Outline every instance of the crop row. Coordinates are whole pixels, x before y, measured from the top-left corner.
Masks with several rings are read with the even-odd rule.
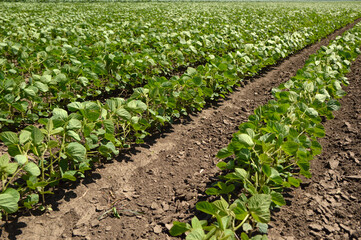
[[[143,87],[135,88],[133,93],[128,99],[120,98],[109,98],[103,103],[99,101],[72,102],[67,104],[67,108],[53,108],[50,117],[40,118],[37,124],[27,126],[19,132],[5,131],[0,134],[0,138],[7,147],[7,152],[0,157],[0,169],[2,190],[0,196],[0,207],[6,214],[16,212],[19,206],[23,208],[39,207],[40,198],[43,205],[47,194],[52,194],[52,190],[63,180],[75,181],[79,177],[84,177],[84,172],[103,159],[110,159],[119,153],[119,149],[128,147],[131,142],[142,142],[151,130],[175,118],[194,110],[200,110],[204,105],[206,100],[216,98],[232,90],[232,86],[240,82],[244,76],[255,73],[265,66],[276,63],[280,59],[310,43],[309,38],[313,41],[325,36],[330,31],[320,31],[313,33],[306,31],[298,31],[277,36],[268,39],[254,44],[246,44],[243,52],[236,52],[220,57],[214,57],[210,63],[193,68],[189,67],[183,75],[170,78],[160,77],[154,77]]]
[[[214,56],[240,55],[247,60],[250,44],[258,45],[271,39],[277,44],[275,36],[282,36],[300,32],[308,44],[357,18],[361,14],[350,7],[327,8],[321,12],[317,6],[311,9],[288,7],[281,5],[274,5],[263,7],[256,5],[247,6],[243,4],[227,5],[220,9],[210,4],[192,4],[186,7],[180,5],[172,6],[161,4],[154,6],[144,6],[105,4],[99,5],[46,5],[47,10],[42,6],[5,4],[8,8],[0,18],[0,93],[0,126],[25,122],[32,123],[43,117],[48,117],[53,109],[58,107],[62,108],[71,102],[97,98],[114,91],[122,97],[127,97],[133,93],[133,88],[142,86],[160,76],[171,77],[182,73],[187,67],[207,64],[214,65]],[[254,72],[249,63],[245,61],[246,68],[236,71],[241,79],[248,72]],[[259,60],[270,53],[265,48],[263,53],[259,53]],[[125,6],[127,10],[120,10]]]
[[[191,225],[187,223],[174,222],[170,233],[175,236],[188,232],[186,239],[191,240],[219,239],[230,240],[267,239],[266,235],[270,218],[270,210],[287,204],[282,195],[283,189],[291,187],[298,187],[301,182],[300,176],[311,177],[309,161],[323,150],[317,139],[326,136],[322,122],[326,119],[333,119],[332,111],[338,110],[340,105],[337,99],[345,95],[342,85],[348,84],[345,74],[350,71],[350,64],[360,54],[361,38],[361,24],[357,24],[354,28],[345,33],[310,57],[303,68],[287,82],[272,90],[274,98],[265,105],[258,107],[250,117],[248,122],[242,123],[239,127],[239,131],[235,133],[229,145],[218,152],[217,157],[225,160],[216,164],[223,172],[218,182],[206,190],[206,194],[218,196],[218,200],[212,201],[203,201],[196,204],[196,209],[212,216],[212,221],[208,224],[206,220],[199,220],[196,216],[192,220]]]

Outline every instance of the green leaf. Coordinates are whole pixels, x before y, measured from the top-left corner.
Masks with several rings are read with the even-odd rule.
[[[198,218],[196,216],[192,218],[191,223],[193,229],[202,229],[202,225]]]
[[[246,146],[250,147],[254,146],[254,143],[252,139],[249,135],[243,133],[241,134],[236,135],[237,138],[239,142],[245,145]]]
[[[77,172],[78,171],[70,170],[68,171],[67,171],[62,175],[62,179],[66,179],[72,181],[76,181],[76,179],[75,175]]]
[[[75,112],[79,110],[84,108],[82,103],[78,102],[73,102],[67,105],[67,106],[69,110],[69,111],[74,112]]]
[[[306,113],[308,116],[313,118],[318,117],[318,112],[313,108],[307,108],[306,111]]]
[[[36,127],[33,127],[31,134],[32,142],[33,140],[34,145],[38,145],[42,143],[44,139],[44,135],[41,131],[41,130]]]
[[[297,179],[293,177],[288,177],[288,181],[291,185],[295,187],[299,187],[301,182],[302,182],[301,179]]]
[[[97,121],[101,114],[101,109],[96,103],[90,102],[86,102],[84,108],[84,116],[91,121]]]
[[[249,238],[247,234],[243,232],[241,234],[241,240],[249,240]]]
[[[270,221],[270,212],[271,196],[267,194],[255,194],[249,199],[248,203],[248,207],[250,211],[253,218],[258,222],[266,223]]]
[[[327,109],[332,111],[336,111],[339,110],[341,105],[340,104],[337,100],[333,99],[332,99],[328,101],[327,104]]]
[[[195,76],[192,80],[195,85],[200,86],[202,83],[202,78],[198,76]]]
[[[147,105],[141,101],[139,100],[133,100],[129,102],[128,102],[126,106],[128,110],[138,113],[141,113],[145,111],[146,109],[147,111]]]
[[[178,236],[190,230],[191,228],[192,227],[188,224],[180,222],[175,221],[173,222],[173,226],[169,231],[172,236]]]
[[[0,196],[0,208],[1,208],[7,213],[13,213],[17,211],[18,209],[17,199],[11,194],[7,193],[1,193]]]
[[[26,199],[24,201],[24,206],[29,209],[32,209],[32,206],[38,203],[39,201],[39,195],[37,194],[30,194],[32,195],[28,195]]]
[[[276,205],[281,206],[285,205],[286,203],[281,193],[277,192],[273,192],[275,191],[271,192],[272,201],[276,204]]]
[[[210,203],[205,201],[201,201],[196,204],[196,209],[203,212],[211,215],[215,215],[217,214],[217,210],[216,209],[213,205],[213,204]]]
[[[84,146],[77,142],[70,142],[66,147],[66,153],[70,156],[75,160],[79,162],[86,161],[86,149]]]
[[[322,147],[320,143],[316,141],[312,141],[311,145],[312,153],[313,155],[317,155],[322,153]]]
[[[271,167],[269,165],[265,164],[263,165],[262,166],[262,170],[267,177],[270,177],[271,175]]]
[[[10,194],[16,201],[17,203],[20,199],[20,193],[16,190],[12,188],[8,188],[2,193]]]
[[[242,227],[243,231],[246,232],[253,230],[252,226],[248,223],[247,222],[243,224]]]
[[[77,119],[73,119],[75,118],[71,119],[70,119],[67,126],[67,129],[72,130],[76,129],[74,130],[76,130],[81,128],[82,126],[82,122]]]
[[[16,155],[14,158],[16,162],[20,165],[24,165],[28,160],[27,156],[25,155]]]
[[[217,153],[217,156],[216,157],[220,159],[223,159],[228,157],[232,155],[233,153],[233,151],[230,151],[227,147],[222,149]]]
[[[257,225],[258,228],[261,233],[267,234],[268,230],[268,224],[264,223],[262,223],[258,222]]]
[[[22,130],[19,136],[19,143],[22,145],[26,143],[26,142],[30,140],[31,136],[31,132],[24,130]]]
[[[68,115],[67,111],[66,111],[63,109],[58,108],[54,108],[53,111],[53,116],[62,120],[65,121],[68,119]]]
[[[204,240],[205,234],[203,229],[196,229],[194,230],[193,230],[187,235],[186,240]]]
[[[36,80],[34,85],[39,89],[39,90],[43,92],[47,92],[49,89],[47,85],[41,82],[37,81]]]
[[[116,114],[124,119],[129,121],[130,120],[132,116],[131,115],[126,109],[122,108],[120,110],[119,108],[116,112]]]
[[[236,176],[238,176],[240,179],[244,180],[248,179],[248,172],[244,169],[239,168],[235,168],[235,172]]]
[[[71,137],[77,141],[81,141],[81,139],[79,135],[79,134],[72,130],[70,130],[66,132],[67,136]]]
[[[107,133],[112,134],[114,134],[115,131],[115,127],[113,121],[109,119],[103,121],[104,127]]]
[[[288,142],[284,142],[281,146],[281,147],[286,154],[291,155],[296,155],[296,153],[299,147],[299,144],[293,141],[286,141]]]
[[[16,133],[8,131],[4,132],[2,132],[0,136],[1,140],[5,143],[5,145],[9,146],[10,145],[15,145],[19,143],[19,139]]]
[[[32,162],[28,162],[24,167],[24,170],[28,173],[33,176],[38,176],[42,173],[41,172],[39,168],[36,164]]]

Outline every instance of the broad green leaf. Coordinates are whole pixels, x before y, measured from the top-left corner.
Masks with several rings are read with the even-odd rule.
[[[62,179],[66,179],[72,181],[76,181],[76,179],[75,175],[77,172],[78,171],[70,170],[68,171],[67,171],[62,175]]]
[[[287,141],[283,143],[281,147],[286,154],[291,155],[296,155],[296,153],[299,147],[299,144],[293,141]]]
[[[44,139],[44,135],[41,131],[41,130],[36,127],[33,127],[31,134],[31,136],[32,142],[36,145],[38,145],[42,143]]]
[[[213,205],[213,204],[210,203],[205,201],[201,201],[196,204],[196,209],[203,212],[211,215],[215,215],[217,214],[217,210],[216,209]]]
[[[250,211],[253,218],[258,222],[266,223],[270,221],[270,212],[271,196],[267,194],[255,194],[249,199],[248,203],[248,207]]]
[[[72,119],[69,120],[67,127],[67,129],[72,130],[80,129],[82,126],[82,122],[77,119],[72,118]]]
[[[20,144],[24,144],[28,141],[30,140],[31,136],[31,132],[24,130],[22,130],[19,136],[19,142]]]
[[[115,127],[113,121],[109,119],[103,121],[104,127],[107,133],[112,134],[114,134],[115,131]]]
[[[293,177],[288,177],[288,181],[291,185],[295,187],[299,187],[301,182],[302,182],[301,179],[297,179]]]
[[[79,134],[72,130],[69,130],[66,132],[67,136],[71,137],[77,141],[81,141],[81,139],[79,135]]]
[[[53,116],[62,120],[65,121],[68,119],[68,115],[67,111],[66,111],[63,109],[58,108],[54,108],[53,112]]]
[[[130,120],[132,116],[131,115],[126,109],[122,108],[120,110],[119,108],[116,112],[116,114],[126,120]]]
[[[244,169],[239,168],[235,168],[235,174],[243,180],[249,179],[248,178],[248,172]]]
[[[227,147],[222,149],[217,153],[217,158],[223,159],[228,157],[232,155],[233,153],[233,151],[230,151]]]
[[[24,167],[23,169],[28,173],[33,176],[38,176],[42,173],[41,172],[39,168],[36,164],[32,162],[28,162]]]
[[[258,222],[257,225],[258,228],[261,233],[267,234],[268,230],[268,224],[264,223],[262,223]]]
[[[10,159],[9,155],[5,153],[6,154],[4,154],[0,156],[0,168],[5,168],[9,163]]]
[[[16,163],[8,163],[4,169],[3,167],[3,171],[10,175],[14,174],[16,171],[18,167],[18,164]]]
[[[73,102],[67,105],[67,106],[69,110],[69,111],[74,112],[78,111],[79,110],[84,108],[83,104],[79,102]]]
[[[16,190],[12,188],[7,188],[3,193],[9,194],[9,195],[13,196],[13,197],[16,201],[17,203],[20,199],[20,193]]]
[[[246,146],[251,147],[255,144],[254,143],[252,139],[249,135],[243,133],[241,134],[236,135],[237,138],[239,142],[240,142]]]
[[[7,213],[13,213],[17,211],[18,209],[17,199],[11,194],[7,193],[1,193],[0,196],[0,208],[1,208]]]
[[[273,192],[275,191],[271,192],[272,201],[276,204],[276,205],[281,206],[285,205],[286,203],[281,193],[277,192]]]
[[[145,111],[146,109],[147,111],[147,105],[141,101],[139,100],[133,100],[129,102],[128,102],[126,106],[128,110],[138,113],[141,113]]]
[[[1,140],[5,143],[5,145],[9,146],[10,145],[15,145],[19,143],[19,139],[16,133],[8,131],[4,132],[2,132],[0,136]]]
[[[198,218],[196,216],[192,218],[191,223],[192,228],[195,229],[199,228],[202,229],[202,225]]]
[[[99,118],[101,113],[101,109],[96,103],[90,102],[86,102],[84,108],[84,116],[91,121],[95,121]]]
[[[20,165],[24,165],[28,160],[27,156],[25,155],[16,155],[14,158],[15,161]]]
[[[70,142],[66,147],[66,153],[70,156],[75,160],[79,162],[86,161],[86,149],[84,146],[77,142]]]
[[[186,237],[186,240],[204,240],[205,234],[203,229],[198,229],[200,228],[192,230]]]
[[[191,226],[188,224],[180,222],[175,221],[173,222],[173,226],[169,231],[172,236],[178,236],[182,234],[191,229]]]
[[[243,224],[242,227],[243,231],[246,232],[253,230],[252,226],[248,223],[247,222]]]
[[[44,92],[48,92],[49,90],[49,89],[48,85],[45,84],[41,82],[37,81],[36,80],[35,85],[40,91]]]

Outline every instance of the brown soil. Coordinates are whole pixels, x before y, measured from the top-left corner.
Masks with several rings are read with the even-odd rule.
[[[295,75],[296,71],[303,66],[305,60],[322,45],[327,45],[329,41],[347,29],[343,28],[325,39],[303,50],[271,68],[264,74],[250,81],[242,87],[238,88],[224,100],[177,124],[160,134],[149,139],[146,144],[134,148],[132,152],[125,153],[111,163],[93,172],[91,176],[79,183],[59,191],[49,200],[54,211],[38,215],[20,216],[9,224],[5,224],[1,231],[1,239],[158,239],[173,239],[167,234],[172,220],[187,221],[195,214],[194,207],[196,202],[206,197],[204,191],[213,181],[218,171],[215,166],[218,160],[215,156],[218,150],[226,146],[240,123],[245,121],[256,107],[267,102],[271,97],[270,90]],[[271,236],[278,240],[277,233],[281,231],[298,239],[302,233],[312,238],[308,224],[314,228],[327,226],[322,221],[335,222],[341,225],[330,225],[337,231],[346,234],[356,225],[360,218],[357,214],[360,192],[359,179],[347,177],[353,175],[360,176],[360,172],[356,168],[356,162],[360,157],[360,151],[355,145],[360,143],[359,131],[360,107],[356,103],[360,90],[357,85],[347,89],[351,92],[343,104],[350,108],[343,114],[349,113],[351,117],[344,119],[344,115],[337,115],[336,120],[327,122],[328,136],[322,140],[325,147],[325,154],[314,162],[314,179],[303,185],[303,188],[289,193],[291,204],[275,214],[274,218],[277,222],[272,224]],[[104,213],[115,205],[120,219]],[[332,160],[332,169],[323,170],[331,156],[335,156]],[[312,232],[327,237],[326,232],[322,230]],[[337,143],[333,144],[330,137],[334,138]],[[357,77],[359,67],[353,76]],[[333,130],[341,135],[331,134]],[[356,80],[350,79],[352,84]]]

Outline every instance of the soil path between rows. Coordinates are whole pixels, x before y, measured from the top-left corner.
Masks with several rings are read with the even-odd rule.
[[[355,23],[337,31],[321,41],[306,48],[267,70],[267,72],[249,81],[243,87],[239,87],[225,99],[199,113],[195,114],[148,140],[147,144],[136,147],[130,152],[121,154],[119,158],[92,173],[90,177],[67,189],[58,190],[51,200],[53,211],[36,216],[31,215],[18,217],[12,224],[5,224],[1,232],[1,239],[139,239],[173,239],[167,234],[173,220],[184,221],[189,221],[194,214],[195,203],[201,199],[206,197],[204,191],[210,183],[214,182],[214,178],[218,171],[216,167],[218,160],[215,155],[219,150],[227,145],[240,123],[244,122],[257,106],[264,104],[271,99],[271,89],[295,75],[297,70],[303,66],[306,59],[323,45],[353,26]],[[103,214],[114,205],[120,215],[120,219]]]

